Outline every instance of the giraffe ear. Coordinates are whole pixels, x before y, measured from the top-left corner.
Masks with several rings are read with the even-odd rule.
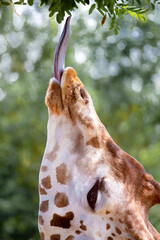
[[[160,183],[156,182],[152,176],[153,175],[151,175],[147,173],[144,175],[143,190],[141,196],[142,197],[142,201],[147,208],[149,209],[153,206],[157,204],[160,204]]]
[[[154,180],[153,179],[153,183],[152,183],[154,187],[154,194],[153,205],[160,204],[160,183],[159,183]]]
[[[62,111],[63,107],[62,98],[61,88],[58,81],[55,79],[51,79],[46,95],[45,100],[45,102],[48,107],[51,111],[53,113],[57,115],[59,115]]]

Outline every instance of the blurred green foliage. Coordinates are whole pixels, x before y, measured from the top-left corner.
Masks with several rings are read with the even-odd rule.
[[[70,15],[72,15],[73,11],[78,8],[80,3],[86,6],[90,5],[88,13],[91,14],[95,9],[99,12],[102,17],[102,22],[101,20],[102,26],[105,22],[107,17],[111,19],[110,26],[110,30],[114,30],[114,34],[117,35],[119,31],[119,19],[129,14],[131,16],[136,18],[137,20],[146,21],[146,18],[144,14],[149,10],[154,10],[157,6],[157,4],[160,4],[160,0],[124,0],[88,0],[69,0],[71,1],[65,0],[39,0],[40,3],[39,6],[46,5],[48,6],[49,13],[49,17],[53,17],[56,13],[56,19],[58,23],[61,23],[64,19],[66,13]],[[16,13],[15,6],[16,5],[27,5],[33,6],[35,0],[14,0],[16,1],[8,0],[0,0],[0,7],[5,8],[9,6],[13,9],[11,10]]]
[[[45,19],[47,12],[42,9],[37,11],[35,6],[34,13],[26,9],[21,18],[4,11],[0,11],[0,88],[0,190],[0,240],[35,240],[39,239],[37,227],[38,199],[38,173],[46,142],[47,109],[44,103],[44,99],[49,80],[52,76],[52,65],[55,47],[58,40],[56,23]],[[130,154],[137,158],[152,175],[160,182],[160,65],[160,36],[159,27],[160,17],[158,11],[148,16],[149,20],[146,24],[136,25],[130,21],[130,28],[127,23],[122,22],[122,27],[118,36],[111,35],[109,31],[97,25],[97,14],[93,13],[93,18],[81,16],[78,11],[71,23],[72,32],[66,60],[66,66],[71,66],[75,68],[79,77],[84,83],[93,98],[98,115],[117,144]],[[150,219],[154,226],[160,231],[160,207],[156,206],[151,210]]]

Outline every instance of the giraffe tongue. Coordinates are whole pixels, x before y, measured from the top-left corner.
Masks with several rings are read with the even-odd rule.
[[[61,77],[65,66],[65,56],[66,52],[70,37],[70,17],[71,19],[70,15],[66,20],[66,22],[62,33],[59,41],[55,52],[54,63],[54,73],[55,77],[59,82],[61,81]]]

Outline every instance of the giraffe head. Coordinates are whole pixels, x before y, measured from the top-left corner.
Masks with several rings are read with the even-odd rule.
[[[156,240],[160,239],[160,235],[148,221],[148,217],[149,209],[154,205],[160,203],[160,184],[155,181],[151,175],[147,173],[141,164],[135,159],[126,153],[117,145],[116,145],[96,114],[91,97],[78,77],[75,70],[72,67],[64,68],[65,53],[69,39],[69,24],[70,18],[68,18],[65,25],[61,38],[56,51],[54,66],[55,78],[51,79],[46,96],[46,102],[49,112],[47,143],[40,171],[39,182],[40,203],[39,214],[39,229],[42,240],[69,240],[73,239],[82,240],[90,240],[103,239],[112,240],[116,239],[127,240]]]

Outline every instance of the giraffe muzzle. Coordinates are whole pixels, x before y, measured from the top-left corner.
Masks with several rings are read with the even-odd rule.
[[[64,28],[59,41],[55,52],[54,63],[54,75],[56,79],[60,82],[61,82],[61,77],[63,73],[65,66],[65,57],[70,37],[70,21],[71,17],[69,16],[66,21],[64,27]]]

